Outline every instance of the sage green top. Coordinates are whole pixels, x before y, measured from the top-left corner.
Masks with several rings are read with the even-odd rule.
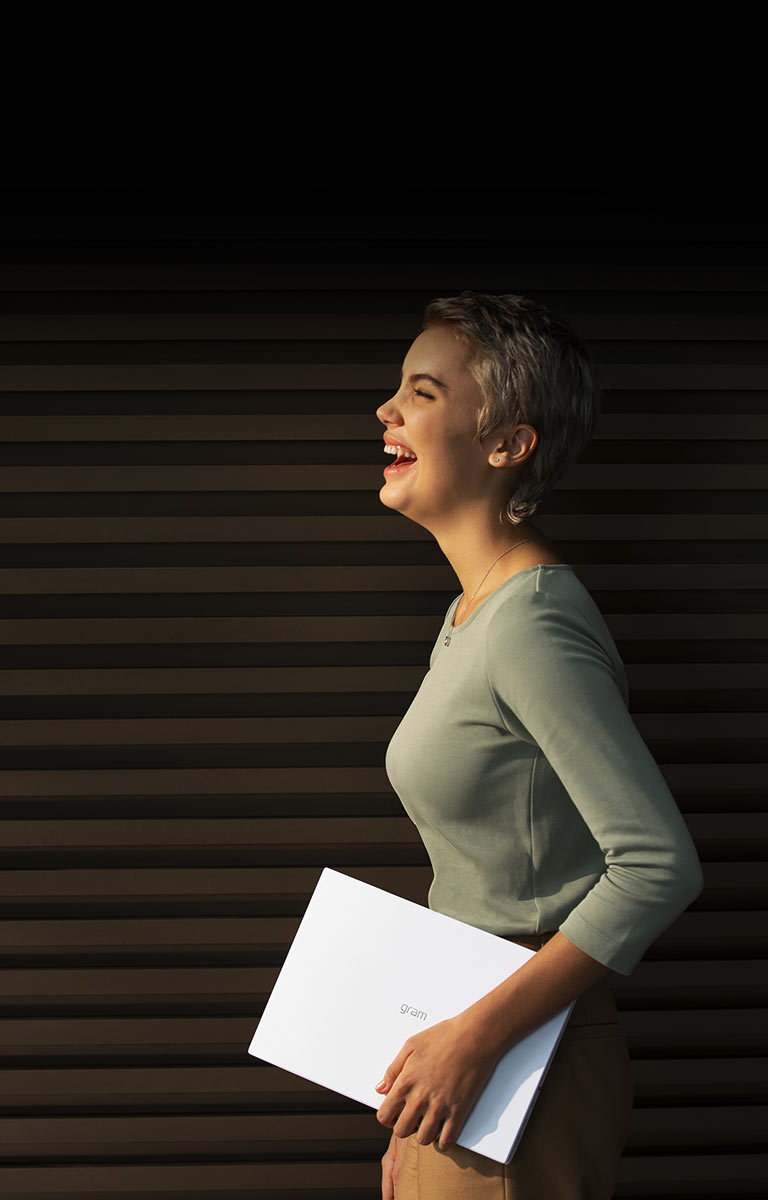
[[[628,712],[626,675],[614,643],[595,602],[566,563],[533,566],[505,580],[456,629],[451,624],[459,599],[450,606],[421,687],[390,742],[386,760],[387,774],[426,846],[434,872],[429,907],[498,935],[521,935],[558,929],[584,952],[616,971],[629,975],[650,944],[702,890],[701,869],[690,835],[665,781]]]

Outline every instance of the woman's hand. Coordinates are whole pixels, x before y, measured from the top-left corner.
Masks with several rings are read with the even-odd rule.
[[[406,1141],[399,1138],[393,1133],[387,1150],[382,1158],[382,1200],[395,1200],[395,1188],[397,1184],[399,1173],[406,1147]]]
[[[482,1047],[473,1033],[469,1010],[409,1038],[376,1087],[386,1098],[376,1114],[379,1122],[392,1129],[397,1138],[406,1138],[416,1131],[416,1140],[424,1146],[437,1141],[439,1148],[444,1149],[454,1143],[471,1108],[493,1069],[498,1055]]]
[[[387,1097],[377,1112],[377,1119],[402,1139],[417,1131],[417,1141],[425,1146],[437,1141],[440,1150],[454,1144],[470,1110],[500,1057],[514,1044],[607,974],[609,969],[580,950],[558,931],[544,946],[507,979],[466,1010],[409,1038],[375,1089]]]

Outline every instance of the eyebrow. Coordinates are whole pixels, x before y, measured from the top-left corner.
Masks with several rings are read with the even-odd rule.
[[[428,380],[440,388],[445,391],[449,390],[446,384],[435,377],[428,373],[417,373],[409,375],[409,382],[414,383],[424,380]],[[402,369],[401,371],[401,380],[402,378]]]

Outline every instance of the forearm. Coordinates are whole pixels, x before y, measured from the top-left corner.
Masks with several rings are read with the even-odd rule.
[[[463,1027],[464,1036],[472,1040],[480,1053],[492,1055],[496,1059],[518,1041],[608,974],[610,969],[580,950],[559,931],[521,968],[496,988],[460,1014],[457,1019]]]
[[[557,932],[526,964],[491,992],[458,1015],[409,1038],[376,1089],[386,1097],[377,1114],[380,1122],[393,1130],[398,1138],[405,1138],[418,1129],[417,1139],[425,1145],[438,1138],[441,1149],[454,1142],[470,1109],[501,1055],[520,1039],[606,975],[609,969],[571,944],[565,936]]]

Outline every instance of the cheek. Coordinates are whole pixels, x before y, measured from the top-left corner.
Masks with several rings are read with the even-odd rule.
[[[436,461],[436,465],[446,474],[456,475],[476,472],[484,460],[481,450],[466,436],[458,436],[444,443],[441,452]]]

